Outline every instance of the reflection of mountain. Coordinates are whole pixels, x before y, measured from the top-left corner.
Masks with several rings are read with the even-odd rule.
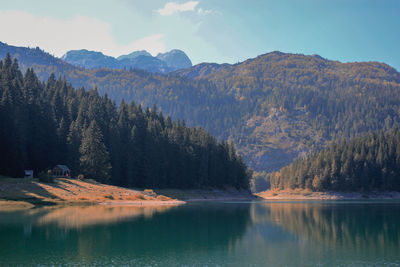
[[[355,251],[366,250],[373,254],[387,252],[391,249],[396,250],[400,247],[400,229],[397,224],[400,220],[400,205],[380,204],[368,204],[346,203],[331,204],[289,203],[270,203],[263,205],[270,221],[295,235],[300,238],[305,239],[335,248],[350,249]]]
[[[141,265],[136,261],[141,260],[151,266],[151,260],[164,261],[166,257],[176,257],[178,261],[180,256],[190,258],[193,254],[213,253],[214,250],[227,251],[243,236],[249,224],[249,210],[247,205],[201,205],[197,204],[173,208],[163,212],[150,211],[151,216],[136,216],[140,213],[145,214],[148,209],[128,208],[124,207],[111,209],[86,208],[70,207],[59,209],[50,209],[50,211],[39,210],[32,215],[38,218],[39,223],[33,223],[30,230],[24,232],[23,222],[8,224],[0,223],[0,265],[30,265],[27,261],[33,258],[37,260],[36,264],[54,262],[58,265],[71,264],[96,265],[100,260],[102,265]],[[18,213],[8,214],[15,218]],[[7,245],[11,242],[14,244],[12,248]],[[21,216],[25,220],[30,218]],[[104,215],[104,220],[99,220]],[[21,254],[25,260],[21,259]]]

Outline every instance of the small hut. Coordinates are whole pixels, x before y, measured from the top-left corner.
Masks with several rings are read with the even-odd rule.
[[[59,178],[63,177],[65,178],[69,178],[71,174],[71,172],[69,168],[65,165],[56,165],[52,170],[53,177]]]

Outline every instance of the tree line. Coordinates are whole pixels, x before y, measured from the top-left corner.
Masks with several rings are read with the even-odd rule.
[[[166,187],[189,188],[232,186],[238,188],[248,188],[250,172],[236,152],[234,145],[225,141],[219,141],[201,128],[187,127],[184,120],[174,121],[157,110],[156,106],[144,108],[134,102],[126,103],[123,99],[118,107],[107,95],[100,96],[96,88],[87,91],[83,88],[75,89],[65,80],[51,75],[46,82],[40,82],[33,70],[28,68],[24,76],[20,71],[17,61],[8,56],[0,63],[0,174],[16,177],[20,177],[25,169],[33,169],[36,173],[58,164],[67,164],[75,175],[81,174],[99,181],[124,186],[149,187]]]
[[[340,144],[334,144],[325,149],[306,158],[297,160],[291,164],[283,168],[278,172],[271,173],[269,176],[272,189],[290,189],[297,188],[310,189],[316,191],[400,191],[400,129],[395,129],[385,132],[384,131],[374,132],[349,141],[344,141]]]

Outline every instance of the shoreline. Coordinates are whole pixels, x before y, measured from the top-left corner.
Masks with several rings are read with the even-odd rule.
[[[156,193],[175,199],[181,200],[187,202],[201,202],[224,201],[250,201],[255,200],[260,198],[246,190],[241,190],[230,188],[225,190],[219,189],[153,189]]]
[[[146,207],[165,206],[169,205],[173,206],[180,205],[190,202],[234,201],[252,201],[260,198],[246,190],[239,190],[234,188],[218,189],[135,189],[120,187],[112,185],[102,184],[89,179],[82,180],[62,178],[55,179],[54,183],[43,183],[36,179],[28,178],[14,178],[4,177],[0,179],[0,211],[8,211],[28,209],[37,207],[54,206],[98,205],[109,206],[141,206]]]
[[[291,201],[300,200],[298,201],[311,200],[400,200],[400,192],[336,192],[332,191],[324,192],[314,192],[307,190],[270,190],[254,194],[263,200],[274,201],[272,200],[284,201],[286,200]]]
[[[83,180],[60,178],[55,179],[53,183],[43,183],[36,179],[28,178],[11,178],[5,177],[0,179],[0,211],[6,211],[28,209],[36,207],[53,206],[95,205],[152,206],[179,205],[186,203],[185,202],[156,193],[151,189],[138,190],[99,183],[89,179]]]
[[[97,202],[88,202],[66,201],[58,201],[42,203],[35,203],[35,201],[23,200],[25,199],[18,200],[14,200],[0,199],[0,212],[15,211],[25,210],[29,209],[45,207],[64,207],[71,206],[69,207],[78,206],[102,206],[117,207],[124,206],[147,207],[174,206],[186,204],[186,202],[181,200],[161,201],[156,200],[154,201],[150,200],[146,201],[122,201],[124,200]]]

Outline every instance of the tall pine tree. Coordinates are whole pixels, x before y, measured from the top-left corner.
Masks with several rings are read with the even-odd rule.
[[[81,156],[80,159],[81,168],[87,178],[94,178],[103,182],[108,182],[110,178],[110,174],[111,166],[110,161],[109,154],[104,144],[103,135],[101,131],[96,122],[97,121],[92,121],[89,127],[85,132],[80,149]]]

